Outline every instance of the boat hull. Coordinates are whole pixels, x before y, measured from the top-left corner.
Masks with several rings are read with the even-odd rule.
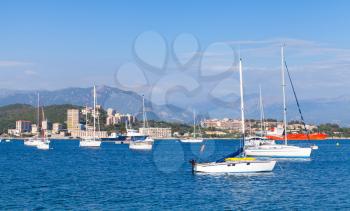
[[[287,140],[325,140],[327,137],[327,135],[322,133],[313,133],[308,135],[306,134],[287,134]],[[276,140],[284,140],[284,136],[275,136],[271,135],[266,137],[269,139]]]
[[[86,141],[82,140],[81,142],[80,140],[79,146],[82,147],[100,147],[101,143],[101,141]]]
[[[129,149],[136,150],[152,150],[153,146],[153,142],[139,141],[140,142],[131,141],[129,145]]]
[[[270,160],[272,161],[261,161],[233,162],[211,163],[198,163],[194,164],[193,168],[194,172],[209,173],[254,173],[265,172],[269,172],[273,171],[274,167],[275,167],[276,161]]]
[[[36,145],[37,149],[44,150],[49,150],[49,144],[50,143],[42,142]]]
[[[43,141],[39,139],[32,139],[24,141],[24,145],[28,146],[32,146],[35,147]]]
[[[202,143],[203,141],[203,139],[180,139],[180,142],[185,143]]]
[[[304,148],[295,146],[281,145],[269,145],[271,146],[250,147],[246,148],[245,151],[246,156],[253,157],[263,157],[282,158],[309,158],[311,155],[312,149],[310,148]]]
[[[114,142],[119,141],[125,141],[127,137],[125,136],[119,135],[116,137],[111,137],[105,138],[101,138],[102,141],[116,141]]]

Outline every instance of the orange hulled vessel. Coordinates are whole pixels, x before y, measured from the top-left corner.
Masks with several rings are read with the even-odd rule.
[[[308,135],[305,133],[288,133],[287,136],[287,140],[324,140],[327,138],[327,134],[321,133],[309,133]],[[266,138],[273,140],[284,140],[284,130],[282,126],[278,126],[274,128],[269,129],[271,130],[266,131]]]
[[[325,140],[327,137],[327,135],[322,133],[312,133],[308,135],[306,134],[287,134],[287,139],[290,140],[309,140]],[[276,140],[284,140],[284,136],[277,136],[271,135],[266,137],[269,139]]]

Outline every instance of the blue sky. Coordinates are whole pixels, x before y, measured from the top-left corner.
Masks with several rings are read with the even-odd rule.
[[[135,62],[134,41],[144,31],[154,31],[164,38],[168,51],[179,34],[189,33],[195,36],[200,46],[199,52],[203,52],[211,43],[222,42],[227,43],[236,49],[239,44],[242,57],[245,58],[247,70],[251,70],[247,75],[247,92],[254,93],[257,89],[257,83],[266,83],[266,92],[270,93],[279,89],[278,75],[279,57],[279,45],[283,42],[287,43],[286,54],[291,68],[295,73],[300,92],[305,93],[304,98],[334,97],[347,94],[346,89],[350,88],[347,82],[350,76],[347,72],[350,62],[349,38],[350,34],[348,26],[350,2],[346,1],[301,1],[296,0],[284,1],[261,1],[257,0],[229,1],[137,1],[41,0],[26,1],[10,0],[0,0],[0,71],[2,75],[0,82],[0,88],[21,89],[54,89],[74,86],[79,87],[87,87],[94,83],[115,86],[115,71],[126,62]],[[145,53],[159,59],[159,48],[155,47]],[[177,70],[182,68],[169,61],[166,69]],[[149,76],[148,81],[152,85],[160,79]],[[326,90],[316,97],[314,92],[321,89]],[[134,74],[126,75],[132,81]],[[186,43],[182,47],[186,48]]]

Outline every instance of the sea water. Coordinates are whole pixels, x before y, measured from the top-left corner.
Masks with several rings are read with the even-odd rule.
[[[273,172],[257,174],[192,174],[189,159],[195,159],[199,161],[213,161],[233,151],[239,147],[239,140],[216,140],[206,141],[202,144],[187,144],[176,141],[156,141],[152,151],[132,151],[128,149],[128,145],[117,145],[113,143],[103,143],[101,148],[95,149],[79,148],[79,142],[74,140],[68,141],[52,140],[50,151],[44,151],[31,147],[24,146],[22,141],[0,142],[0,210],[30,210],[34,209],[55,210],[93,210],[164,209],[184,209],[195,210],[202,209],[265,210],[321,210],[350,209],[350,140],[333,140],[314,142],[319,146],[319,150],[313,151],[311,159],[292,160],[279,160]],[[290,144],[305,146],[310,146],[309,142],[291,142]],[[336,142],[340,142],[340,146],[336,146]]]

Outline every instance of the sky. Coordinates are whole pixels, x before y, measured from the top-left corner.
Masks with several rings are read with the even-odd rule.
[[[238,94],[237,81],[237,67],[238,57],[242,57],[245,71],[245,86],[247,94],[257,94],[259,84],[271,102],[280,99],[280,46],[285,43],[285,57],[301,99],[324,98],[331,98],[348,95],[350,75],[348,71],[350,66],[350,31],[348,26],[350,1],[295,0],[275,1],[271,0],[219,1],[140,1],[45,0],[0,0],[0,9],[0,88],[28,90],[41,89],[53,90],[69,87],[88,87],[94,84],[107,85],[138,92],[146,92],[147,97],[160,104],[169,99],[175,101],[181,97],[196,98],[211,95],[215,98],[231,99],[227,96]]]

